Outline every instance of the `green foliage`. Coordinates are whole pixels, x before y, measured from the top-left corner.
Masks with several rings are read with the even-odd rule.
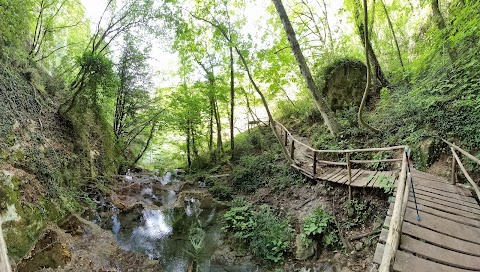
[[[249,248],[254,252],[254,254],[270,261],[277,262],[283,260],[283,255],[290,247],[290,242],[292,238],[293,230],[287,217],[282,219],[274,215],[271,209],[267,206],[262,206],[259,211],[255,213],[254,220],[256,224],[250,244]]]
[[[246,204],[242,206],[234,206],[228,211],[224,214],[225,226],[222,228],[225,232],[232,233],[234,237],[243,240],[250,239],[256,226],[256,222],[254,220],[254,215],[255,213],[251,205]]]
[[[383,189],[386,194],[391,195],[392,195],[395,188],[394,183],[395,177],[382,175],[379,175],[377,179],[377,181],[382,189]]]
[[[209,188],[209,192],[213,194],[212,195],[222,201],[228,201],[232,199],[232,189],[230,186],[217,182],[213,186]]]
[[[321,241],[324,247],[334,247],[339,246],[338,230],[335,225],[334,221],[331,215],[326,212],[320,207],[319,207],[314,210],[312,214],[305,218],[301,236],[305,244],[309,244],[309,241],[313,239]]]
[[[360,226],[366,223],[367,218],[368,220],[369,212],[369,203],[366,201],[364,201],[356,199],[352,199],[352,200],[345,202],[344,201],[343,207],[346,212],[347,218],[348,218],[346,223],[345,224],[347,229],[350,229],[351,227]]]
[[[226,224],[223,228],[226,232],[232,233],[236,240],[245,244],[255,255],[267,260],[278,262],[284,259],[284,253],[290,249],[290,244],[293,234],[293,230],[288,219],[282,219],[277,217],[268,206],[262,206],[259,211],[254,211],[251,205],[247,205],[238,207],[233,207],[224,215]]]

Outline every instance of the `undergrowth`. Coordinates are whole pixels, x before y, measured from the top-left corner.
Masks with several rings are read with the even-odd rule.
[[[250,203],[240,202],[239,206],[235,206],[225,213],[224,217],[225,221],[224,231],[233,235],[235,241],[241,244],[241,246],[250,251],[256,256],[276,263],[283,260],[286,253],[291,250],[291,242],[293,235],[293,229],[288,218],[280,218],[276,216],[270,207],[263,205],[257,212]]]

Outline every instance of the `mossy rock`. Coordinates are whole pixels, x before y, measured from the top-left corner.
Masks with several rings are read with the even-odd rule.
[[[323,76],[324,82],[324,86],[321,91],[326,100],[327,103],[333,111],[342,110],[354,106],[360,105],[365,87],[366,83],[366,66],[361,61],[355,60],[343,59],[336,62],[326,68]]]

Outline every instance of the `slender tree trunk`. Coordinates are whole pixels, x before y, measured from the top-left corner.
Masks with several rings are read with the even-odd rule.
[[[192,163],[191,156],[191,150],[190,143],[191,141],[190,136],[191,138],[189,126],[190,126],[190,120],[188,120],[187,123],[187,135],[186,139],[187,155],[187,167],[188,171],[190,171]]]
[[[440,10],[438,0],[432,0],[431,4],[432,6],[433,18],[439,30],[443,31],[442,32],[446,32],[446,24]],[[452,62],[453,62],[457,59],[458,55],[456,49],[452,47],[448,41],[448,35],[449,34],[445,33],[443,34],[444,38],[444,41],[447,48],[448,53]]]
[[[234,76],[234,68],[233,49],[231,45],[229,49],[230,51],[230,136],[231,156],[232,161],[234,157],[234,109],[235,103]]]
[[[355,5],[356,7],[354,13],[355,20],[357,24],[357,28],[359,36],[364,47],[368,52],[371,64],[374,66],[375,72],[375,76],[382,87],[386,87],[390,85],[389,81],[386,78],[383,70],[380,65],[377,57],[374,51],[370,40],[366,41],[365,38],[365,34],[366,26],[368,26],[368,22],[363,22],[360,14],[360,10],[362,6],[361,1],[355,0]]]
[[[405,72],[405,70],[403,62],[401,55],[401,53],[396,35],[388,12],[384,2],[383,0],[380,0],[381,3],[386,16],[389,27],[392,33],[394,42],[396,47],[397,55],[399,59],[400,63],[402,67],[403,72]]]
[[[249,80],[253,86],[255,90],[260,97],[263,105],[267,113],[269,120],[270,129],[276,137],[280,143],[282,143],[282,140],[275,126],[275,120],[274,120],[272,115],[265,97],[258,87],[256,83],[251,75],[248,64],[247,63],[241,52],[238,48],[239,47],[235,46],[235,49],[240,58],[243,65],[247,73]],[[289,155],[285,145],[281,144],[280,144],[282,147],[283,152],[287,160],[292,164],[294,163],[294,162]]]
[[[322,0],[323,8],[323,13],[324,15],[327,28],[329,34],[330,46],[333,55],[335,52],[335,46],[333,42],[333,38],[331,28],[328,20],[328,16],[326,4],[325,0]]]
[[[260,97],[267,113],[269,120],[269,124],[272,131],[280,143],[281,141],[280,136],[278,132],[275,127],[274,119],[269,109],[268,104],[265,97],[256,84],[250,72],[249,67],[243,55],[239,49],[238,46],[234,46],[235,51],[239,56],[242,63],[247,73],[249,79],[255,90]],[[190,13],[195,19],[201,20],[209,24],[214,27],[221,32],[224,37],[228,42],[232,43],[232,41],[225,31],[225,29],[209,20],[202,18]],[[295,163],[290,157],[286,148],[283,144],[281,144],[283,152],[286,158],[290,163]]]
[[[292,51],[299,65],[302,74],[306,82],[308,88],[315,102],[315,103],[332,135],[336,136],[340,132],[340,128],[333,115],[333,113],[326,103],[324,98],[319,91],[317,86],[314,81],[310,70],[308,66],[301,50],[293,29],[283,5],[281,0],[272,0],[276,8],[283,25],[289,41],[291,46]]]
[[[145,145],[143,149],[139,155],[136,158],[134,162],[135,165],[143,156],[148,148],[149,148],[151,141],[152,140],[157,127],[157,121],[154,121],[153,125],[152,123],[152,128],[151,128],[149,136]]]
[[[213,100],[210,96],[209,98],[210,110],[209,116],[210,114],[209,121],[209,139],[208,146],[209,152],[212,156],[213,154],[213,127],[214,109]]]
[[[217,133],[217,151],[219,155],[219,158],[224,155],[222,154],[224,153],[222,139],[221,132],[222,134],[221,121],[221,120],[219,112],[218,105],[216,100],[214,100],[214,114],[216,123]]]
[[[359,106],[358,117],[359,123],[368,129],[372,131],[377,133],[381,131],[371,126],[364,121],[363,116],[363,111],[366,103],[366,99],[371,86],[371,72],[369,56],[367,46],[368,41],[369,43],[368,29],[365,29],[364,37],[365,43],[365,55],[366,59],[367,75],[367,81],[363,96],[360,107]],[[363,0],[364,10],[364,24],[367,25],[368,21],[368,17],[367,0]]]
[[[196,133],[192,123],[190,125],[191,134],[192,146],[192,148],[193,154],[195,158],[198,158],[198,149],[197,147],[195,137],[196,139]]]

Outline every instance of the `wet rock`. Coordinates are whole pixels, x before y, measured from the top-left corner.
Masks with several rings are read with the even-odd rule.
[[[303,240],[300,234],[296,236],[295,245],[295,249],[296,247],[295,254],[295,258],[299,260],[305,260],[311,257],[315,254],[315,252],[317,245],[316,241],[311,241],[311,243],[310,244],[306,244]]]
[[[90,230],[90,226],[89,226],[77,215],[70,215],[59,227],[65,231],[65,232],[70,234],[74,236],[82,235]]]
[[[19,263],[17,268],[19,272],[25,271],[26,272],[35,271],[39,270],[43,268],[48,268],[57,269],[65,266],[71,259],[71,250],[68,245],[61,241],[57,232],[57,230],[49,229],[45,233],[38,241],[33,250],[28,258]]]
[[[362,250],[364,246],[363,242],[359,241],[355,243],[355,248],[357,251],[361,251]]]

